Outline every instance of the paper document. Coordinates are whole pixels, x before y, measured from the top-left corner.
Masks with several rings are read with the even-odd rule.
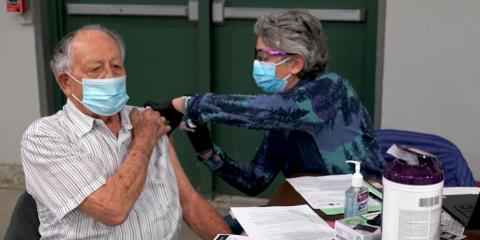
[[[479,194],[480,192],[480,187],[444,187],[443,190],[443,195],[454,195],[471,194]]]
[[[300,205],[298,206],[274,207],[232,207],[231,211],[235,217],[240,223],[251,240],[329,240],[334,239],[334,230],[307,205]]]
[[[212,240],[248,240],[250,239],[246,236],[239,235],[223,234],[219,234]]]
[[[313,209],[321,209],[326,214],[331,215],[344,213],[344,208],[345,192],[351,185],[352,174],[347,174],[343,175],[339,175],[319,176],[317,177],[309,176],[286,179],[293,187],[306,201]],[[377,211],[381,210],[381,202],[370,197],[368,201],[368,207],[369,211]],[[363,184],[370,189],[372,186],[366,183]]]
[[[458,237],[462,237],[464,238],[463,234],[465,229],[463,225],[455,219],[452,217],[446,212],[442,210],[441,215],[441,229],[443,233],[446,233],[454,235]],[[450,239],[454,239],[456,238],[452,238]]]

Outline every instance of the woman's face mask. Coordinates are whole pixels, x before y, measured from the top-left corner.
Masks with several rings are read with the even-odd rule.
[[[276,77],[276,66],[286,63],[291,58],[289,57],[277,63],[269,62],[264,61],[254,60],[253,69],[253,77],[258,87],[263,91],[267,93],[275,93],[284,91],[285,87],[287,84],[287,79],[293,74],[289,74],[281,79]]]
[[[73,80],[82,85],[83,89],[83,97],[82,102],[72,93],[73,98],[80,102],[90,111],[101,116],[111,116],[119,112],[127,102],[129,98],[126,92],[126,76],[122,76],[113,78],[95,79],[83,79],[80,81],[67,72],[66,72]]]

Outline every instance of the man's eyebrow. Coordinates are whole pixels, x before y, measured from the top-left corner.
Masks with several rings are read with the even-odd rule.
[[[101,59],[90,59],[83,62],[86,64],[102,64],[103,62],[103,60]],[[121,56],[117,56],[112,58],[108,61],[110,62],[117,61],[122,61],[122,57]]]
[[[101,65],[102,61],[103,60],[98,59],[94,59],[92,60],[88,60],[84,63],[89,64],[95,64],[100,63]]]

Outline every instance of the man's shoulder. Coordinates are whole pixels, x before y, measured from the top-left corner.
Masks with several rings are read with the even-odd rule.
[[[57,135],[58,137],[62,131],[62,129],[64,129],[62,121],[65,118],[63,110],[60,110],[60,111],[52,115],[40,118],[33,121],[26,130],[23,135],[24,138],[30,136],[40,134]]]
[[[129,105],[125,105],[122,109],[121,111],[127,115],[127,117],[134,108],[135,108],[140,111],[144,109],[143,107]]]

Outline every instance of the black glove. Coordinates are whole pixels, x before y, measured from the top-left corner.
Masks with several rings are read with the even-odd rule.
[[[171,101],[159,103],[149,100],[144,105],[144,107],[150,107],[154,110],[157,111],[168,120],[171,130],[166,134],[170,135],[173,130],[178,127],[183,118],[183,114],[175,109],[171,103]]]
[[[213,151],[213,144],[208,127],[205,123],[198,123],[194,126],[188,123],[188,120],[187,123],[187,127],[192,129],[195,131],[192,131],[186,130],[186,133],[189,139],[197,154],[203,154],[209,151]]]

